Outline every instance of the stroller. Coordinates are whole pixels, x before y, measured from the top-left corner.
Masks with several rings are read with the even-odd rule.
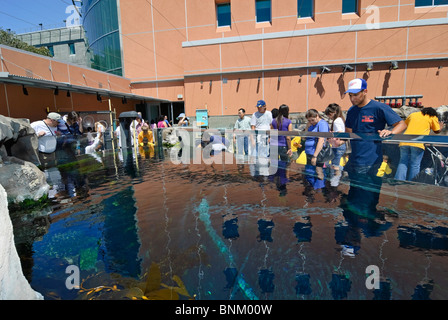
[[[432,184],[438,186],[448,186],[448,158],[434,146],[427,146],[426,150],[428,150],[430,154],[432,167],[427,167],[420,172],[413,180],[417,182]]]

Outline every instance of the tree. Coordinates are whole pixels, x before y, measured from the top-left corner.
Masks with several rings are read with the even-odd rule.
[[[28,44],[18,39],[13,32],[4,31],[4,30],[0,28],[0,44],[6,45],[15,48],[31,52],[45,56],[51,57],[52,56],[48,48],[46,47],[36,47]]]

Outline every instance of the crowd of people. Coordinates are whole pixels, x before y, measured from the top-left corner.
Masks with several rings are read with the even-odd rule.
[[[323,168],[329,168],[338,177],[344,169],[352,179],[366,179],[362,184],[380,185],[384,176],[391,176],[392,170],[388,156],[384,155],[381,141],[377,140],[355,139],[347,140],[336,138],[312,137],[302,137],[286,133],[293,131],[288,106],[283,104],[269,112],[265,101],[259,100],[256,105],[257,110],[250,118],[243,107],[238,110],[238,118],[235,123],[233,140],[235,153],[248,156],[269,157],[272,145],[278,152],[278,159],[283,162],[296,161],[315,168],[318,177],[323,178]],[[353,79],[348,85],[347,93],[352,105],[344,117],[342,109],[337,103],[330,103],[323,112],[310,108],[305,115],[307,122],[306,131],[316,133],[346,133],[377,134],[382,138],[386,138],[392,134],[429,135],[431,131],[438,133],[442,130],[434,108],[424,108],[419,112],[412,113],[405,121],[387,105],[368,98],[367,82],[363,79]],[[88,142],[85,146],[85,153],[92,153],[104,147],[104,134],[107,128],[100,122],[96,122],[93,127],[86,128],[77,112],[73,111],[63,116],[55,112],[50,112],[45,119],[31,123],[38,137],[39,145],[38,149],[41,162],[46,162],[52,158],[57,147],[75,148],[79,154],[80,145],[78,137],[86,133]],[[423,143],[403,142],[399,144],[400,158],[394,176],[396,180],[412,180],[420,171],[420,166],[425,148]],[[145,122],[139,112],[137,118],[130,124],[131,145],[137,144],[139,148],[154,148],[153,129],[173,127],[165,115],[161,115],[157,120],[153,119],[150,123]],[[189,119],[184,112],[176,118],[178,126],[182,127],[190,125]],[[331,147],[333,156],[331,160],[322,160],[322,154]],[[120,143],[120,128],[118,124],[114,134]],[[269,136],[269,130],[278,130],[279,134]],[[350,152],[349,160],[346,164],[347,152]],[[249,130],[257,133],[248,135]],[[323,113],[326,117],[322,118]]]
[[[399,144],[400,154],[400,159],[394,175],[388,154],[383,154],[383,144],[381,139],[386,139],[391,135],[403,133],[409,135],[429,135],[431,130],[436,134],[442,131],[435,108],[427,107],[412,114],[404,120],[389,106],[369,98],[366,79],[355,79],[349,82],[347,92],[352,106],[348,110],[345,118],[340,105],[333,103],[328,105],[321,114],[317,109],[309,109],[305,115],[307,122],[306,131],[317,133],[341,132],[368,135],[378,135],[380,139],[347,139],[316,137],[295,137],[281,132],[292,132],[292,125],[289,116],[289,107],[283,104],[277,109],[268,110],[265,101],[261,100],[256,103],[257,111],[250,117],[245,115],[246,111],[242,108],[237,112],[239,116],[234,126],[235,132],[234,141],[236,145],[235,152],[238,154],[260,156],[269,156],[269,144],[277,147],[279,160],[285,162],[296,161],[305,164],[305,172],[312,172],[322,183],[324,176],[323,168],[331,169],[332,176],[340,177],[342,170],[346,171],[353,185],[352,194],[356,196],[357,192],[356,187],[362,186],[373,191],[371,199],[364,199],[364,206],[375,205],[384,176],[393,177],[397,180],[412,180],[420,171],[420,166],[425,148],[424,143],[403,142]],[[331,145],[333,155],[331,161],[322,161],[320,155]],[[272,135],[271,140],[264,132],[269,130],[278,130],[279,135]],[[256,130],[257,134],[248,136],[243,134],[243,130]],[[329,122],[321,117],[322,113],[326,116]],[[349,158],[348,162],[340,161]]]
[[[38,153],[40,162],[44,167],[54,165],[56,161],[56,152],[61,151],[67,154],[73,154],[77,155],[81,154],[81,148],[85,147],[85,153],[91,153],[100,150],[104,144],[104,133],[106,129],[105,125],[99,121],[94,124],[94,128],[90,127],[85,128],[83,124],[83,120],[76,111],[72,111],[63,116],[56,112],[48,112],[46,119],[35,121],[30,124],[34,130],[38,138]],[[86,133],[87,140],[84,144],[80,138]],[[94,138],[92,132],[96,133]]]
[[[348,151],[347,145],[350,144],[350,160],[346,167],[347,172],[374,172],[376,177],[379,169],[383,164],[382,173],[390,174],[389,167],[385,169],[384,164],[388,162],[388,156],[383,157],[381,141],[355,139],[350,141],[337,138],[318,138],[310,137],[304,138],[296,137],[291,140],[291,135],[283,135],[275,136],[269,141],[267,135],[246,136],[242,132],[246,130],[268,131],[272,129],[280,131],[292,131],[292,124],[289,118],[289,107],[283,104],[277,109],[268,110],[265,101],[261,100],[256,104],[257,110],[251,117],[246,116],[246,111],[242,107],[238,112],[239,116],[234,126],[236,132],[234,139],[236,153],[240,154],[249,155],[249,139],[253,150],[252,154],[257,156],[261,152],[268,155],[267,147],[269,143],[278,147],[279,158],[284,161],[297,160],[298,156],[298,147],[304,147],[307,164],[322,168],[327,165],[336,171],[343,169],[340,163],[342,158]],[[419,112],[412,113],[406,120],[402,120],[400,116],[387,105],[368,98],[367,82],[363,79],[354,79],[349,84],[349,88],[345,93],[349,95],[352,106],[348,111],[345,119],[341,106],[335,103],[330,103],[323,112],[329,120],[328,122],[321,117],[321,113],[315,109],[309,109],[305,115],[307,122],[306,131],[318,133],[337,132],[371,134],[378,134],[382,138],[401,133],[412,135],[429,135],[431,130],[435,133],[440,133],[441,129],[436,110],[430,107],[424,108]],[[401,154],[395,177],[398,180],[412,180],[420,170],[420,164],[425,146],[421,143],[402,142],[399,146]],[[331,162],[325,163],[318,160],[319,154],[327,143],[332,146],[334,157]]]

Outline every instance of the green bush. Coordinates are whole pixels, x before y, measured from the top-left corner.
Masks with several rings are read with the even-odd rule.
[[[0,30],[0,44],[27,51],[31,52],[45,56],[51,57],[51,53],[47,47],[39,47],[39,48],[28,44],[18,39],[13,32],[8,32],[1,29]]]

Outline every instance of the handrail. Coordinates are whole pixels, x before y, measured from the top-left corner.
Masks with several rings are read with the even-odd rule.
[[[448,145],[448,136],[444,135],[414,135],[396,134],[383,138],[381,138],[378,134],[366,133],[354,133],[332,132],[319,132],[297,131],[258,130],[254,130],[214,129],[205,129],[189,127],[175,127],[174,130],[184,130],[188,132],[194,132],[196,133],[208,131],[209,132],[218,131],[230,134],[244,134],[248,135],[255,134],[266,134],[270,135],[272,131],[279,136],[306,137],[337,138],[347,140],[359,139],[369,141],[398,142],[423,143],[443,145]]]

